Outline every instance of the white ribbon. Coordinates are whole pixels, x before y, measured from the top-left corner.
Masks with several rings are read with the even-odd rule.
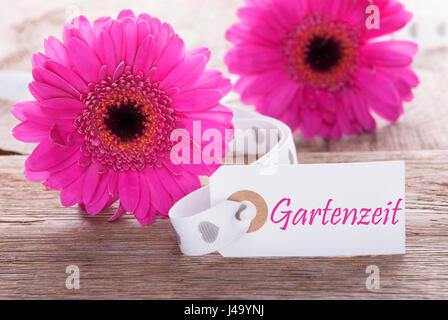
[[[245,235],[248,230],[252,220],[256,216],[257,212],[255,205],[247,201],[243,202],[238,202],[227,200],[211,207],[210,200],[209,187],[206,186],[188,195],[176,203],[171,209],[169,213],[170,220],[178,238],[181,251],[186,255],[195,256],[211,253],[222,249]],[[235,142],[239,139],[238,134],[253,129],[254,134],[247,137],[256,145],[268,145],[267,153],[250,165],[263,165],[263,169],[269,170],[279,164],[297,164],[297,158],[296,149],[291,131],[288,126],[278,120],[239,108],[234,108]],[[260,132],[268,132],[268,130],[278,132],[278,143],[270,146],[265,136],[260,135]],[[243,155],[247,150],[234,144],[230,147],[232,152]]]

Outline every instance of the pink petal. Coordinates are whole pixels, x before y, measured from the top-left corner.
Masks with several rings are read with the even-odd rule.
[[[32,59],[32,67],[35,68],[42,66],[44,66],[47,61],[51,61],[50,60],[48,57],[41,53],[36,53],[38,54],[33,54]]]
[[[113,222],[125,215],[127,213],[123,206],[121,202],[120,202],[119,206],[116,211],[114,215],[108,219],[109,222]]]
[[[156,44],[156,48],[157,52],[156,53],[156,57],[162,56],[161,55],[165,49],[171,36],[171,30],[169,25],[165,23],[163,23],[160,27],[158,31],[153,33],[155,37]]]
[[[259,74],[252,82],[243,89],[241,98],[243,102],[250,104],[253,98],[263,96],[267,93],[276,88],[280,83],[285,82],[286,84],[289,80],[287,76],[283,70],[279,69],[275,69],[270,71]]]
[[[73,98],[73,96],[65,91],[57,88],[51,85],[46,84],[41,82],[33,81],[28,86],[29,89],[34,98],[35,98],[39,101],[60,97]]]
[[[396,122],[401,115],[402,115],[404,111],[402,102],[396,105],[385,104],[385,103],[380,101],[376,101],[371,96],[370,101],[370,106],[371,108],[376,114],[390,122]]]
[[[25,121],[13,128],[13,136],[17,139],[23,142],[34,143],[40,143],[43,139],[48,138],[50,129],[50,127],[43,125],[39,125],[29,121]]]
[[[48,172],[35,172],[31,171],[27,168],[25,168],[24,174],[27,179],[31,181],[42,181],[47,179],[48,177]]]
[[[296,83],[288,80],[275,89],[267,92],[262,103],[258,107],[259,110],[268,115],[274,117],[278,117],[287,112],[291,111],[291,104],[297,92],[298,87]]]
[[[46,171],[57,165],[61,162],[70,157],[74,153],[79,151],[79,147],[74,146],[72,147],[62,147],[53,143],[49,139],[45,139],[37,146],[29,157],[29,169],[33,171]]]
[[[76,114],[86,106],[80,101],[81,100],[70,98],[53,98],[55,99],[50,99],[42,101],[39,105],[43,108],[53,109],[51,110],[55,111],[68,110],[72,110],[76,112],[75,114]]]
[[[255,45],[276,46],[280,45],[284,41],[285,33],[281,31],[272,29],[269,25],[262,26],[262,25],[252,28],[243,22],[240,22],[235,24],[227,31],[226,35],[226,39],[232,43],[239,45],[247,43]]]
[[[373,131],[376,127],[376,123],[369,111],[369,109],[363,96],[354,92],[350,91],[346,93],[346,98],[347,104],[351,105],[353,110],[356,117],[359,122],[367,132]]]
[[[342,137],[342,132],[340,128],[336,125],[333,125],[328,136],[330,138],[328,139],[336,140],[340,140]]]
[[[112,21],[111,26],[110,34],[112,39],[115,50],[115,56],[118,63],[120,63],[124,60],[125,48],[123,39],[124,37],[121,24],[120,23],[116,21]]]
[[[85,16],[81,16],[77,18],[78,20],[79,31],[81,40],[84,40],[92,50],[95,48],[96,42],[95,34],[91,25],[89,21]]]
[[[76,98],[80,98],[80,93],[72,86],[64,80],[54,73],[47,70],[41,67],[33,69],[32,73],[35,80],[49,85],[62,90],[68,93]]]
[[[117,80],[122,74],[125,68],[125,64],[123,60],[117,67],[114,72],[113,79],[113,80]]]
[[[114,72],[117,65],[117,61],[115,55],[115,48],[111,37],[108,32],[103,31],[99,34],[97,46],[97,51],[103,64],[107,66],[108,73],[111,77]]]
[[[199,120],[201,125],[201,130],[213,129],[224,130],[224,128],[232,128],[233,126],[231,122],[233,115],[233,111],[230,109],[222,105],[219,105],[214,108],[210,109],[202,110],[198,112],[191,112],[187,118],[181,118],[180,120],[182,124],[187,125],[188,130],[192,133],[193,129],[189,127],[193,121]]]
[[[376,70],[391,81],[395,87],[401,98],[405,101],[412,101],[413,97],[412,89],[418,86],[419,82],[419,78],[417,76],[411,68],[412,67],[400,68],[395,68],[377,67]]]
[[[48,178],[46,185],[48,189],[57,190],[61,190],[69,186],[83,175],[84,175],[85,169],[81,167],[75,162],[68,167],[56,172],[52,172]]]
[[[108,173],[100,175],[98,180],[96,190],[93,191],[94,197],[88,202],[86,202],[86,211],[91,215],[95,215],[102,211],[107,205],[111,198],[107,190],[108,180]],[[84,194],[83,199],[85,199],[86,190],[86,186],[84,186]],[[88,181],[87,176],[86,177],[86,181]]]
[[[168,42],[164,51],[161,55],[157,61],[155,65],[157,69],[152,78],[156,81],[162,80],[168,73],[184,59],[185,55],[185,46],[184,42],[181,38],[176,35]]]
[[[401,103],[400,97],[398,93],[392,84],[387,78],[380,74],[376,72],[367,69],[359,68],[356,76],[356,80],[360,88],[361,88],[367,92],[373,100],[378,100],[386,104],[392,105],[396,105]]]
[[[157,35],[159,33],[162,26],[162,25],[161,21],[157,18],[154,17],[152,18],[148,16],[147,17],[149,17],[149,20],[147,20],[150,25],[151,31],[153,35]],[[144,13],[143,15],[142,13],[141,17],[146,17]]]
[[[204,109],[209,108],[216,106],[223,97],[222,92],[218,90],[208,89],[199,89],[185,92],[178,95],[173,98],[173,106],[177,107],[180,110],[189,112],[190,111],[196,112]]]
[[[105,26],[110,26],[111,18],[112,17],[101,17],[97,19],[96,19],[93,24],[93,29],[96,37],[98,37],[102,31],[107,27]]]
[[[247,24],[253,26],[254,26],[265,23],[264,14],[263,10],[257,8],[255,6],[251,7],[245,7],[239,8],[237,12],[237,16]]]
[[[129,172],[119,173],[119,190],[120,200],[127,212],[134,212],[138,204],[139,198],[140,198],[139,177],[138,173],[130,171]]]
[[[91,49],[82,41],[77,38],[72,37],[68,41],[67,46],[69,54],[74,66],[81,76],[85,80],[90,83],[96,82],[98,78],[98,74],[101,67],[101,64],[97,57]]]
[[[57,122],[64,125],[73,125],[73,119],[69,116],[63,115],[62,113],[60,117],[58,113],[51,112],[47,110],[44,111],[40,106],[36,107],[30,108],[23,110],[23,114],[26,118],[26,119],[31,121],[37,124],[51,126]]]
[[[159,214],[166,216],[173,203],[173,201],[169,194],[168,194],[164,188],[161,188],[162,184],[156,172],[156,169],[148,168],[145,172],[146,181],[147,181],[151,196],[151,200],[152,204],[155,208]]]
[[[275,4],[271,5],[266,12],[266,18],[273,24],[281,28],[286,31],[289,31],[296,27],[299,21],[299,14],[296,3],[288,0],[287,1],[281,0],[277,0]]]
[[[201,183],[199,177],[189,172],[182,172],[182,175],[171,175],[171,177],[180,190],[180,195],[179,195],[177,200],[178,200],[182,197],[187,195],[201,187]]]
[[[392,33],[401,29],[412,19],[413,14],[410,12],[404,10],[404,6],[396,1],[387,1],[391,5],[384,8],[380,8],[381,17],[379,29],[362,29],[367,31],[365,37],[369,39],[378,37],[386,35]]]
[[[222,73],[216,70],[205,70],[205,71],[198,80],[189,90],[200,89],[213,89],[220,90],[224,96],[228,94],[232,88],[232,85],[230,79],[223,77]]]
[[[52,174],[55,172],[62,171],[67,168],[73,165],[74,164],[78,164],[79,160],[82,155],[79,149],[80,148],[80,144],[78,142],[76,149],[78,150],[75,152],[70,156],[61,161],[48,169]],[[82,168],[82,172],[86,171],[86,167],[78,167]]]
[[[150,210],[151,208],[151,197],[145,176],[143,175],[139,175],[140,185],[140,191],[141,191],[139,203],[134,213],[134,214],[137,219],[142,225],[146,225],[151,223],[155,220],[156,215],[154,210]]]
[[[263,72],[271,70],[275,68],[283,68],[284,57],[279,49],[253,45],[245,45],[243,46],[238,46],[231,49],[225,56],[225,62],[228,66],[230,72],[236,74],[250,74]]]
[[[113,171],[109,171],[108,176],[108,186],[107,188],[109,195],[114,196],[118,195],[119,194],[118,185],[118,174]]]
[[[109,206],[111,199],[107,192],[104,192],[101,188],[97,193],[94,200],[93,199],[91,203],[86,205],[86,209],[87,213],[91,215],[95,215],[99,213]]]
[[[54,116],[55,119],[64,119],[73,120],[80,112],[80,111],[84,106],[79,100],[64,98],[55,98],[51,99],[45,100],[40,103],[41,109],[43,113],[51,117]]]
[[[365,59],[367,63],[371,63],[375,65],[379,65],[387,67],[406,67],[412,63],[412,56],[417,52],[418,48],[416,44],[412,42],[402,41],[386,41],[384,42],[377,42],[368,44],[363,47],[363,59]]]
[[[50,131],[50,141],[53,143],[62,147],[68,146],[69,145],[68,140],[69,135],[73,129],[69,132],[65,132],[64,127],[57,124],[54,124]]]
[[[24,110],[31,108],[35,108],[39,106],[38,102],[34,101],[24,101],[26,102],[22,102],[14,104],[11,110],[11,112],[17,119],[21,121],[25,121],[27,119],[23,113]]]
[[[175,203],[186,195],[176,182],[176,178],[180,177],[174,174],[169,170],[165,168],[160,168],[156,171],[155,171],[158,176],[160,182],[164,181],[162,182],[164,183],[159,186],[167,193],[169,193],[172,200],[170,208]]]
[[[122,28],[124,37],[126,42],[126,46],[125,59],[126,64],[131,66],[134,64],[134,60],[137,48],[137,28],[134,20],[132,19],[125,19],[122,23]]]
[[[211,50],[206,47],[197,47],[199,48],[192,49],[187,52],[185,56],[188,57],[192,57],[192,56],[200,54],[205,56],[207,59],[207,63],[210,59],[211,55]]]
[[[51,35],[48,39],[44,40],[44,46],[46,54],[49,58],[60,64],[69,68],[73,67],[68,54],[68,53],[65,47],[59,40],[52,36]]]
[[[153,64],[155,56],[155,42],[154,38],[150,33],[143,41],[137,52],[133,69],[134,74],[141,72],[146,72]]]
[[[84,177],[82,174],[81,176],[68,186],[61,191],[61,203],[63,206],[70,207],[82,201],[82,191],[84,183]]]
[[[145,216],[136,216],[136,218],[142,226],[145,226],[151,224],[155,221],[156,215],[156,211],[154,207],[150,207],[149,210]]]
[[[339,105],[337,121],[342,131],[345,135],[349,135],[353,134],[353,132],[350,118],[349,118],[348,114],[345,110],[345,109],[350,107],[351,109],[351,106],[347,106],[343,104]]]
[[[174,68],[160,84],[161,89],[169,89],[173,87],[177,87],[184,90],[191,86],[199,79],[205,68],[206,64],[206,57],[202,55],[197,55],[190,58],[186,59],[181,63]]]
[[[121,11],[120,12],[118,15],[117,20],[121,21],[129,18],[129,19],[133,20],[136,19],[136,15],[135,14],[132,10],[128,9],[125,9]]]
[[[45,64],[45,68],[52,72],[56,74],[63,79],[72,86],[79,92],[84,94],[87,90],[87,86],[83,79],[80,78],[76,73],[71,70],[68,69],[61,64],[58,63],[54,61],[47,61]]]
[[[137,23],[137,46],[140,47],[143,41],[150,33],[151,32],[149,24],[147,21],[140,19]]]
[[[85,182],[83,190],[83,203],[88,204],[90,204],[91,201],[94,196],[97,189],[98,184],[102,176],[98,172],[98,166],[94,164],[89,166],[85,174]]]
[[[303,102],[303,92],[300,88],[296,88],[296,93],[293,99],[290,104],[290,110],[281,114],[278,119],[283,122],[287,124],[291,129],[293,132],[298,129],[300,121],[298,111],[299,113],[299,107],[302,106]]]

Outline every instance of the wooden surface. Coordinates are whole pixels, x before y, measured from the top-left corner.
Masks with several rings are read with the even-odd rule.
[[[378,298],[448,298],[448,171],[448,151],[403,151],[397,152],[342,153],[301,153],[300,160],[305,163],[403,159],[407,161],[407,251],[406,255],[345,258],[285,258],[225,259],[216,254],[193,258],[181,256],[173,233],[168,220],[158,219],[152,226],[142,227],[130,216],[112,224],[106,221],[112,210],[107,211],[95,217],[88,217],[76,208],[64,208],[60,205],[57,192],[46,191],[40,184],[26,181],[22,173],[25,156],[0,156],[0,213],[0,298],[108,298],[225,299],[229,298],[244,299],[357,298],[363,299]],[[378,265],[381,272],[381,289],[376,292],[367,291],[365,284],[367,265]],[[66,266],[73,264],[80,268],[81,290],[66,290]]]

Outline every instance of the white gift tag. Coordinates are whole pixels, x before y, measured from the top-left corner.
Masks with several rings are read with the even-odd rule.
[[[401,161],[385,162],[305,165],[256,166],[222,166],[210,179],[210,198],[212,207],[225,200],[244,201],[257,207],[257,215],[246,234],[219,251],[224,257],[289,256],[343,256],[401,254],[405,254],[405,164]]]

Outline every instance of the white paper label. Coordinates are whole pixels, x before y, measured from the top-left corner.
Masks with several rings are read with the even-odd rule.
[[[212,177],[210,181],[211,206],[215,205],[239,191],[251,191],[250,194],[257,193],[267,204],[267,218],[258,230],[247,234],[220,251],[223,256],[230,257],[283,256],[343,256],[405,254],[405,165],[402,161],[365,163],[285,165],[268,167],[258,166],[222,166]]]

